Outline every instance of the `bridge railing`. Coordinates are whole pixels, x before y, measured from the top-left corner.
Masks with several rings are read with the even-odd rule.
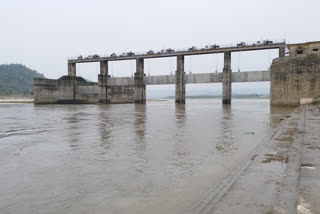
[[[210,50],[214,49],[216,50],[230,48],[240,48],[262,46],[280,44],[285,44],[285,39],[281,40],[260,40],[253,42],[241,42],[237,44],[232,43],[230,44],[216,44],[212,45],[210,44],[203,47],[198,46],[194,46],[187,48],[173,49],[169,48],[161,49],[163,50],[153,51],[153,56],[154,55],[164,54],[175,53],[188,52],[206,50]],[[152,54],[148,54],[148,51],[139,51],[134,53],[134,56],[148,56],[152,55]],[[81,55],[83,60],[87,59],[89,60],[94,59],[96,59],[92,57],[95,55]],[[117,54],[117,52],[115,57],[129,57],[128,52],[123,52],[125,53]],[[99,58],[106,58],[111,57],[111,54],[102,54],[97,56],[99,56]],[[68,60],[80,60],[82,59],[77,58],[80,56],[71,56],[73,57],[68,57]],[[171,50],[172,52],[169,51]]]

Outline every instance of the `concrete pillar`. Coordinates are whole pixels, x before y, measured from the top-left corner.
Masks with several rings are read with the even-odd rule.
[[[107,76],[108,74],[108,61],[101,61],[100,64],[100,75],[102,75]]]
[[[225,104],[231,104],[231,67],[231,52],[224,52],[224,60],[223,77],[223,82],[222,99],[222,103]]]
[[[144,82],[144,59],[142,58],[137,58],[136,61],[136,71],[134,75],[135,84],[134,97],[135,103],[141,104],[145,104],[146,102],[146,86]]]
[[[284,57],[285,55],[285,46],[281,47],[279,49],[279,57]]]
[[[185,104],[185,81],[184,62],[184,56],[177,56],[177,67],[175,75],[175,103],[181,104]]]
[[[107,84],[108,76],[108,61],[101,61],[100,64],[100,73],[98,76],[98,95],[99,103],[103,103],[106,104],[110,103],[110,86],[109,88]]]
[[[76,63],[68,63],[68,76],[76,76]]]

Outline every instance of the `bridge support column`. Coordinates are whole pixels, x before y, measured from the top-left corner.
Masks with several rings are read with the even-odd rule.
[[[76,76],[76,63],[68,63],[68,76]]]
[[[175,103],[181,104],[185,104],[185,81],[184,62],[184,56],[177,56],[177,67],[175,75]]]
[[[134,75],[135,84],[134,97],[135,103],[140,104],[145,104],[146,102],[146,86],[144,82],[144,59],[142,58],[137,58],[136,61],[136,71]]]
[[[285,55],[285,46],[281,47],[279,49],[279,57],[284,57]]]
[[[109,104],[110,102],[110,86],[109,88],[107,83],[108,77],[108,61],[101,61],[100,64],[100,73],[98,76],[98,95],[99,103]]]
[[[224,55],[224,61],[223,76],[223,80],[222,101],[223,104],[231,104],[231,67],[231,52],[225,52]]]

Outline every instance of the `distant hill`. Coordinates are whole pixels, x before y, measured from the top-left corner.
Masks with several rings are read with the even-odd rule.
[[[8,65],[0,65],[0,93],[2,93],[9,94],[14,92],[15,93],[32,94],[33,92],[33,78],[45,78],[44,75],[37,72],[23,65],[19,64],[10,64]]]

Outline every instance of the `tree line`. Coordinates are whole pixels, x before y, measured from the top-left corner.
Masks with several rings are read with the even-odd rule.
[[[29,68],[24,65],[20,64],[9,64],[7,65],[0,65],[0,93],[3,93],[7,94],[14,93],[33,94],[33,78],[45,78],[43,74],[41,74],[36,71]]]

